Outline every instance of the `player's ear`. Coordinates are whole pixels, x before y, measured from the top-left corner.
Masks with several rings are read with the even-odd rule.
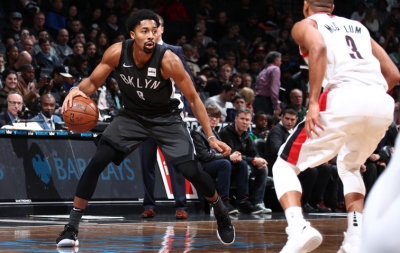
[[[134,41],[135,37],[135,33],[132,31],[130,31],[130,36]]]

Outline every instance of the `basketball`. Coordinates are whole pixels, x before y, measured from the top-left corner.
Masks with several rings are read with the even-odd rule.
[[[65,123],[69,130],[76,132],[84,132],[92,130],[98,121],[99,115],[99,111],[94,101],[89,98],[86,98],[81,96],[73,97],[73,103],[72,107],[68,107],[67,110],[63,112],[63,119]]]

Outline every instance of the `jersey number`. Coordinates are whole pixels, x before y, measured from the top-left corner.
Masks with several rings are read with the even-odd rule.
[[[345,36],[347,44],[351,49],[354,53],[349,53],[350,57],[353,59],[363,59],[363,57],[361,55],[358,51],[354,41],[350,36],[347,35]]]

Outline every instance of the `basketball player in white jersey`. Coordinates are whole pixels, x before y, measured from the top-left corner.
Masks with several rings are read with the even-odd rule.
[[[322,238],[320,233],[306,222],[302,214],[301,203],[302,189],[296,175],[307,168],[317,166],[338,155],[337,161],[338,171],[344,186],[345,201],[348,214],[348,228],[338,253],[360,252],[360,246],[362,226],[362,215],[365,191],[359,168],[373,152],[393,119],[394,101],[386,92],[399,82],[400,75],[396,67],[382,48],[370,38],[369,32],[361,23],[332,15],[334,7],[333,0],[305,0],[303,11],[306,18],[295,24],[291,34],[300,47],[301,54],[309,64],[310,98],[306,118],[289,137],[280,150],[278,159],[273,168],[274,180],[277,196],[284,210],[288,223],[286,230],[289,237],[285,246],[281,252],[293,253],[298,252],[311,252],[321,244]],[[320,98],[321,85],[325,89]]]

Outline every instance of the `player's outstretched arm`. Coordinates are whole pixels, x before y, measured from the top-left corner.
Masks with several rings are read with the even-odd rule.
[[[88,78],[84,78],[79,84],[77,89],[72,89],[69,93],[65,99],[62,107],[62,111],[66,111],[68,107],[72,107],[72,101],[75,96],[84,96],[89,95],[95,92],[104,82],[113,69],[118,66],[119,61],[121,53],[121,47],[122,49],[121,43],[116,43],[109,47],[104,54],[102,60],[92,73]]]
[[[385,78],[388,84],[388,91],[390,91],[399,81],[400,83],[400,74],[398,69],[382,47],[371,38],[372,54],[377,58],[380,63],[381,68],[381,72]]]
[[[305,19],[297,23],[296,23],[292,30],[292,36],[301,49],[303,54],[308,54],[309,66],[309,80],[310,86],[309,101],[309,105],[305,123],[306,132],[308,138],[312,138],[312,133],[319,135],[316,130],[316,126],[323,130],[323,128],[319,121],[319,105],[318,103],[322,84],[326,70],[327,62],[327,49],[323,37],[318,30],[315,22],[309,19]]]
[[[196,91],[188,74],[185,70],[181,61],[178,57],[170,51],[166,51],[162,61],[161,67],[161,71],[162,75],[165,79],[172,78],[188,101],[190,105],[195,116],[200,123],[207,137],[212,137],[209,138],[210,146],[214,148],[220,152],[225,156],[229,155],[231,151],[230,147],[224,143],[211,136],[213,136],[209,123],[207,114],[204,106]]]

